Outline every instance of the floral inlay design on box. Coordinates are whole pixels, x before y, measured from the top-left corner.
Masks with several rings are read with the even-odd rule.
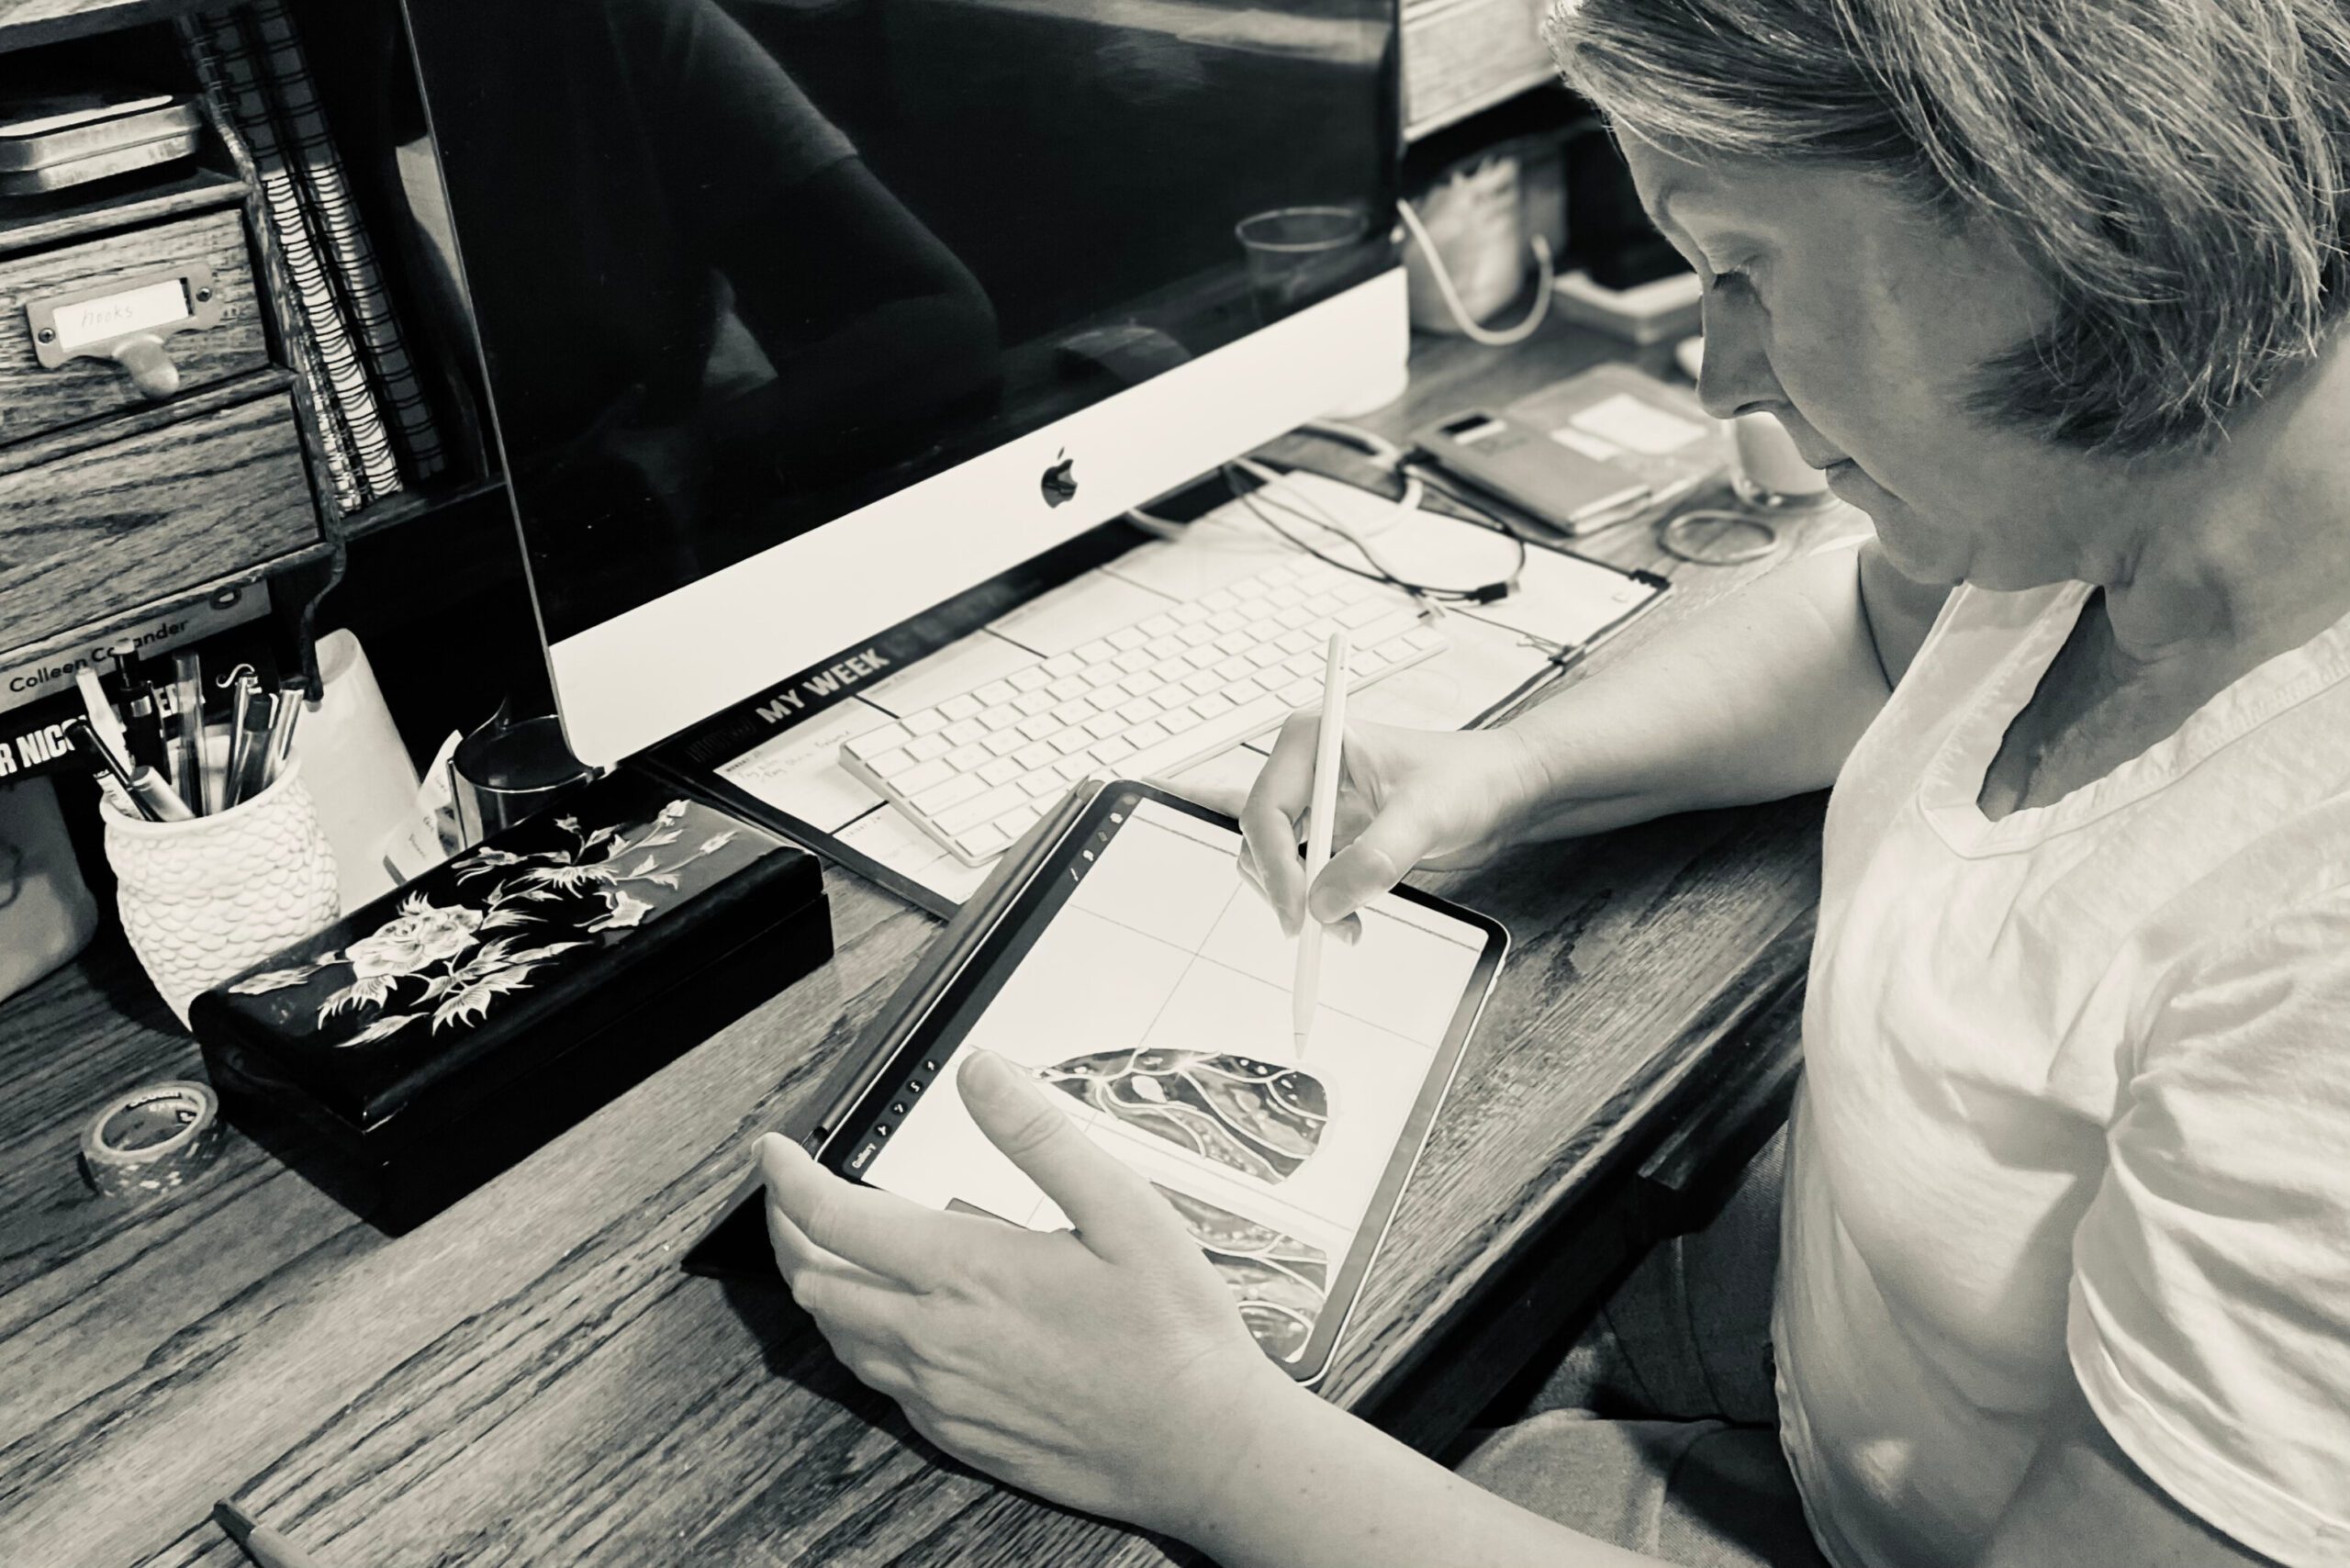
[[[484,845],[450,865],[462,902],[436,904],[420,890],[401,900],[397,915],[367,935],[297,967],[254,974],[226,988],[232,994],[257,995],[296,987],[337,966],[348,966],[351,980],[320,1002],[315,1025],[320,1030],[340,1014],[378,1009],[375,1020],[338,1044],[347,1047],[382,1040],[424,1019],[432,1032],[479,1022],[500,997],[528,989],[532,975],[599,933],[635,927],[677,891],[684,868],[721,850],[736,836],[733,829],[720,831],[692,849],[666,858],[662,853],[684,837],[685,801],[672,800],[634,837],[619,824],[587,829],[573,815],[554,819],[568,845],[521,854]]]

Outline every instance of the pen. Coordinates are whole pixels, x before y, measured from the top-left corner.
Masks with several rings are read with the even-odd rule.
[[[309,698],[307,687],[290,683],[277,691],[273,723],[267,741],[267,758],[263,782],[264,788],[277,781],[289,761],[297,724]]]
[[[200,655],[191,649],[173,654],[173,717],[176,729],[176,778],[185,804],[194,812],[202,812],[205,801],[201,667]]]
[[[259,1568],[320,1568],[316,1560],[297,1547],[281,1532],[254,1521],[232,1502],[223,1498],[215,1504],[213,1518]]]
[[[85,719],[78,718],[67,722],[66,732],[75,749],[96,757],[121,786],[144,818],[156,822],[185,821],[192,814],[157,771],[144,765],[133,768],[112,745]]]
[[[223,795],[223,810],[258,795],[266,785],[279,707],[290,705],[290,699],[261,689],[250,675],[241,678],[232,693],[235,717],[230,734],[230,753]]]
[[[1339,780],[1350,645],[1346,629],[1340,628],[1330,636],[1325,672],[1323,706],[1317,730],[1304,863],[1305,886],[1309,891],[1328,863]],[[1324,926],[1306,911],[1302,924],[1292,998],[1293,1037],[1301,1058],[1305,1049],[1317,1005]]]

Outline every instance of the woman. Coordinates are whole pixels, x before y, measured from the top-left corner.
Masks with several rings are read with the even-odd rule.
[[[1867,545],[1791,563],[1738,599],[1496,734],[1436,736],[1356,726],[1348,737],[1349,844],[1309,890],[1293,848],[1309,763],[1293,724],[1246,805],[1250,868],[1286,921],[1337,919],[1417,863],[1833,783],[1774,1313],[1780,1444],[1809,1534],[1781,1518],[1706,1549],[1711,1562],[1826,1561],[1845,1567],[2350,1562],[2350,363],[2336,325],[2349,302],[2350,19],[2333,0],[1591,0],[1553,18],[1567,76],[1610,114],[1651,213],[1707,284],[1704,398],[1717,416],[1766,410],[1876,527]],[[1471,1486],[1263,1372],[1163,1205],[1070,1132],[1003,1063],[978,1059],[962,1084],[983,1124],[1062,1202],[1084,1240],[921,1217],[768,1147],[777,1252],[796,1290],[846,1360],[946,1449],[1047,1495],[1180,1534],[1227,1563],[1651,1562]],[[1469,1467],[1548,1513],[1605,1518],[1592,1422],[1549,1422],[1505,1435]],[[1709,1504],[1651,1474],[1668,1516]]]

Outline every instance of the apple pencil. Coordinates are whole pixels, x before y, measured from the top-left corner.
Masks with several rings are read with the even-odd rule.
[[[214,1506],[213,1518],[259,1568],[318,1568],[317,1561],[277,1530],[257,1522],[229,1499],[220,1499]]]
[[[1317,731],[1305,849],[1304,874],[1308,893],[1328,863],[1339,782],[1350,645],[1346,629],[1340,628],[1330,636],[1326,665],[1322,710]],[[1294,1044],[1302,1058],[1306,1047],[1317,1004],[1324,927],[1307,910],[1302,922],[1292,1000]]]

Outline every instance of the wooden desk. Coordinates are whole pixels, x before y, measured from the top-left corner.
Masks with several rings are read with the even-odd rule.
[[[1164,1544],[1052,1509],[942,1462],[834,1363],[775,1290],[685,1277],[674,1262],[741,1171],[746,1141],[811,1093],[832,1053],[870,1016],[936,924],[848,873],[832,874],[838,958],[415,1233],[386,1241],[235,1135],[210,1172],[175,1199],[142,1207],[93,1197],[75,1175],[75,1137],[98,1102],[128,1086],[200,1071],[116,936],[0,1012],[0,1562],[98,1568],[241,1562],[205,1515],[226,1494],[337,1564],[1148,1563],[1165,1561]],[[1626,1175],[1741,1056],[1785,1048],[1816,900],[1818,801],[1690,818],[1529,853],[1437,885],[1508,923],[1517,946],[1383,1253],[1327,1392],[1434,1449],[1449,1440],[1581,1298],[1605,1286],[1631,1238],[1622,1205],[1594,1213],[1592,1198]],[[1471,401],[1500,401],[1606,354],[1605,343],[1559,326],[1511,354],[1429,343],[1410,404],[1377,422],[1392,431]],[[1623,563],[1679,569],[1666,603],[1600,663],[1757,570],[1684,567],[1628,537],[1604,545]]]

